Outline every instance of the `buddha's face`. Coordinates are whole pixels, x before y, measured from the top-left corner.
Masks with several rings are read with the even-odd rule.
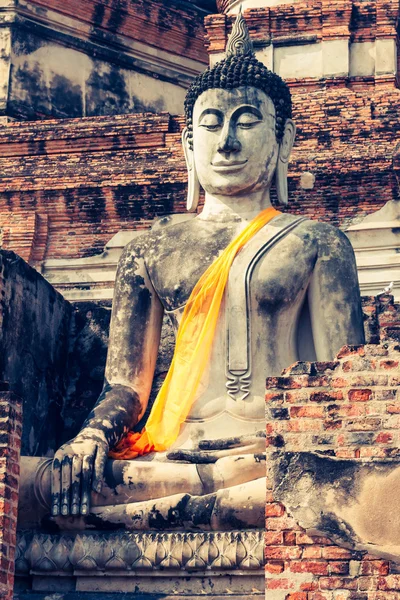
[[[193,139],[194,161],[200,183],[207,193],[217,195],[240,195],[270,187],[278,159],[279,149],[275,131],[275,108],[271,99],[262,91],[253,87],[241,87],[232,90],[218,89],[210,89],[200,95],[195,104],[193,114]]]

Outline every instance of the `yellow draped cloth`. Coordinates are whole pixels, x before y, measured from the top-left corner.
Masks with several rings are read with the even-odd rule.
[[[177,334],[175,349],[170,368],[154,403],[145,427],[140,433],[129,432],[110,453],[110,457],[118,459],[129,459],[155,451],[165,451],[175,442],[179,434],[181,425],[186,419],[192,407],[200,381],[209,362],[216,327],[220,308],[230,269],[236,255],[247,242],[264,226],[280,212],[270,206],[252,220],[245,228],[227,247],[223,252],[208,268],[196,284],[187,302]]]

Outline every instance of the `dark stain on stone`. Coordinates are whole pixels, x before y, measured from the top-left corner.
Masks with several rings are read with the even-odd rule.
[[[130,112],[137,113],[145,112],[158,113],[166,110],[165,102],[161,96],[158,99],[151,102],[144,103],[137,95],[131,94],[131,100],[132,104]]]
[[[186,493],[176,505],[175,507],[170,507],[166,518],[157,510],[155,504],[149,514],[149,528],[160,530],[165,530],[179,526],[183,527],[184,516],[186,507],[190,499],[190,495]]]
[[[230,508],[226,510],[225,509],[223,514],[219,515],[221,524],[229,526],[228,529],[239,529],[239,530],[248,528],[248,524],[241,520],[237,516],[237,512],[234,508]]]
[[[108,336],[111,313],[111,301],[105,302],[80,302],[73,305],[74,310],[69,348],[68,366],[66,375],[67,385],[63,410],[64,428],[62,434],[62,443],[74,437],[79,431],[90,410],[92,409],[102,390],[108,342]]]
[[[92,19],[91,20],[94,26],[98,27],[102,25],[105,13],[105,5],[100,3],[95,5],[92,15]]]
[[[101,116],[128,113],[130,108],[130,99],[125,80],[121,70],[114,65],[110,66],[104,65],[96,61],[93,69],[86,83],[86,116]]]
[[[25,28],[16,27],[13,29],[12,42],[12,50],[15,56],[21,56],[28,55],[33,53],[42,47],[43,47],[47,44],[41,38],[35,35],[28,32]]]
[[[43,73],[38,62],[32,65],[25,61],[22,66],[16,69],[12,69],[10,83],[10,91],[9,95],[11,104],[16,106],[16,110],[25,114],[27,118],[38,118],[42,115],[49,115],[51,112],[51,107],[49,99],[49,94]],[[25,100],[21,100],[20,94],[24,98],[29,97],[29,104],[25,104]]]
[[[128,13],[126,9],[127,4],[126,0],[114,0],[112,3],[110,15],[106,25],[109,30],[113,33],[117,33],[126,20]]]
[[[141,185],[135,184],[127,186],[113,188],[113,192],[115,208],[119,216],[123,220],[133,221],[145,218],[150,219],[174,212],[174,204],[184,197],[186,185],[182,183],[178,184],[171,184],[167,182],[163,183],[150,185]]]
[[[317,139],[319,144],[321,145],[325,145],[326,147],[330,147],[332,143],[331,135],[329,131],[325,129],[325,131],[320,129],[317,133]]]
[[[190,515],[192,522],[195,527],[209,526],[210,525],[213,512],[216,500],[216,494],[215,493],[204,496],[196,498],[191,500],[188,505],[188,509],[187,513]]]
[[[341,109],[340,107],[336,107],[334,108],[330,108],[326,109],[326,113],[327,117],[341,116]]]
[[[348,543],[349,545],[354,546],[354,541],[358,539],[354,531],[348,523],[340,523],[335,515],[330,515],[329,513],[325,513],[320,516],[320,522],[319,526],[324,533],[328,536],[332,536]]]
[[[90,525],[92,529],[109,530],[121,530],[126,528],[125,524],[119,523],[110,523],[106,520],[97,515],[91,513],[84,518],[86,525]]]
[[[83,96],[81,87],[78,85],[74,85],[67,77],[55,74],[51,81],[50,88],[50,99],[52,107],[52,112],[55,116],[64,117],[80,117],[83,113]]]

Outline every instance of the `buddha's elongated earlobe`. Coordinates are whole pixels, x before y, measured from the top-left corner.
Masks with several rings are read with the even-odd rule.
[[[188,175],[187,211],[191,212],[195,212],[198,206],[200,191],[200,184],[198,179],[194,161],[193,150],[192,150],[189,138],[189,133],[187,128],[185,128],[182,133],[182,143],[187,167]]]
[[[287,119],[285,126],[284,134],[279,148],[279,152],[275,178],[276,182],[276,187],[279,204],[286,205],[288,204],[288,186],[287,182],[288,162],[295,138],[296,128],[294,123],[291,119]]]

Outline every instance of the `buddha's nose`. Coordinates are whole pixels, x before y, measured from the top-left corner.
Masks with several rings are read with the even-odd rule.
[[[220,141],[218,145],[218,152],[222,153],[239,152],[241,149],[241,145],[238,139],[229,133],[223,136]]]

